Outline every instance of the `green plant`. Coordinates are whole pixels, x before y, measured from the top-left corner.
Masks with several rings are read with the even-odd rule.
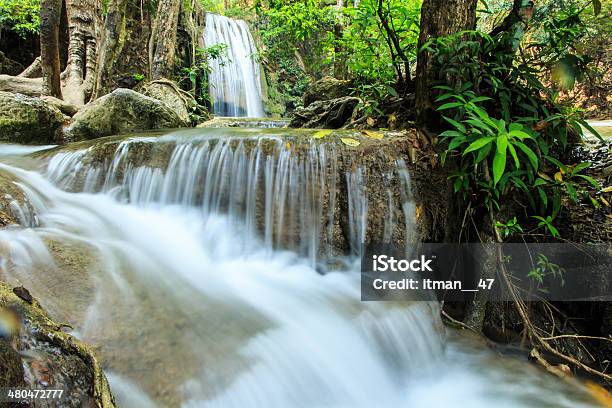
[[[37,33],[40,26],[40,2],[36,0],[0,0],[0,28],[11,30],[23,37],[29,34]]]
[[[523,232],[523,228],[521,226],[518,222],[516,216],[504,223],[497,221],[496,226],[500,232],[503,238],[507,238],[512,235]]]
[[[544,283],[544,278],[549,277],[559,279],[561,287],[565,285],[564,274],[565,276],[565,269],[556,264],[551,262],[545,255],[540,253],[537,256],[536,266],[529,271],[527,276],[535,282],[539,291],[546,293],[546,289],[541,287]]]
[[[180,79],[181,82],[187,82],[198,103],[207,106],[212,106],[209,95],[209,86],[208,77],[211,71],[210,60],[217,60],[221,66],[225,65],[229,61],[228,50],[228,44],[220,43],[204,48],[200,48],[196,50],[196,60],[193,65],[182,69],[183,76]]]
[[[132,74],[132,78],[138,82],[140,82],[144,80],[146,78],[144,74],[138,73],[134,73],[136,74]]]

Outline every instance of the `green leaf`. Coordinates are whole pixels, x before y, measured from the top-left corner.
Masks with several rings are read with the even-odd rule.
[[[508,140],[507,135],[503,134],[499,136],[498,135],[496,142],[497,147],[497,151],[501,153],[503,152],[505,154],[508,144]]]
[[[534,170],[538,170],[538,159],[535,153],[526,145],[522,143],[515,143],[515,146],[519,148],[528,158]]]
[[[601,187],[600,183],[591,177],[586,175],[579,174],[575,176],[583,179],[590,183],[593,187],[599,190],[601,189]]]
[[[452,125],[457,129],[463,133],[466,133],[466,129],[464,125],[456,121],[445,116],[442,118]]]
[[[506,150],[500,151],[498,147],[497,153],[496,151],[493,162],[493,172],[494,186],[498,183],[504,173],[506,164]]]
[[[468,153],[473,151],[478,150],[489,144],[494,140],[497,139],[494,137],[485,137],[477,140],[471,143],[466,149],[463,153],[464,155]]]
[[[438,111],[450,109],[459,107],[463,106],[463,103],[459,102],[449,102],[451,103],[446,103],[437,108]]]
[[[592,163],[588,162],[583,162],[578,164],[577,164],[572,171],[572,174],[576,175],[578,173],[584,169],[590,167]]]
[[[509,136],[512,136],[522,140],[527,139],[533,139],[533,137],[525,132],[518,130],[510,130],[508,133]]]
[[[516,151],[513,145],[512,144],[508,144],[508,149],[510,152],[514,160],[516,168],[519,169],[520,167],[520,162],[517,155]]]

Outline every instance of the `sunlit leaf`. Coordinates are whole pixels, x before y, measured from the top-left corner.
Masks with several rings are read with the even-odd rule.
[[[369,138],[376,139],[381,139],[384,137],[383,133],[369,130],[362,130],[364,131],[360,132]]]
[[[323,138],[328,135],[332,133],[332,130],[326,129],[324,130],[316,131],[312,137],[315,139],[319,139]]]
[[[352,138],[340,138],[341,142],[345,144],[346,145],[354,147],[360,145],[360,142]]]

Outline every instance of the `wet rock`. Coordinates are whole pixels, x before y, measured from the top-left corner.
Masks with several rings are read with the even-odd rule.
[[[32,206],[21,189],[13,181],[10,176],[0,172],[0,227],[11,225],[21,225],[29,227],[37,225],[37,218]]]
[[[317,101],[312,103],[308,107],[296,110],[290,123],[289,127],[297,128],[301,127],[308,128],[326,128],[335,129],[343,127],[351,118],[355,109],[360,101],[360,99],[355,97],[343,97],[324,101]]]
[[[0,386],[22,386],[28,388],[64,389],[64,394],[61,401],[50,401],[35,406],[90,407],[116,407],[106,378],[92,351],[77,339],[61,330],[61,326],[52,321],[34,298],[29,303],[20,298],[7,284],[0,281],[0,309],[8,310],[18,315],[21,320],[21,329],[14,345],[4,340],[0,340]]]
[[[206,121],[197,125],[198,128],[215,128],[238,127],[274,128],[280,128],[288,126],[289,121],[285,119],[251,118],[218,117]]]
[[[24,377],[24,371],[21,357],[17,351],[7,341],[0,339],[0,388],[5,388],[22,386],[25,384]]]
[[[84,106],[73,118],[73,122],[67,131],[69,138],[76,140],[93,139],[110,135],[137,131],[183,127],[189,125],[179,115],[159,100],[144,95],[132,90],[120,88]]]
[[[307,107],[317,101],[326,101],[350,95],[350,81],[341,80],[331,77],[325,77],[315,82],[308,88],[304,94],[304,107]]]
[[[4,75],[0,75],[0,91],[19,93],[30,96],[40,96],[42,93],[42,78],[29,78],[17,76]]]
[[[39,98],[27,96],[23,94],[0,91],[0,141],[25,144],[48,144],[56,142],[60,139],[63,120],[63,114],[56,108],[46,103]]]

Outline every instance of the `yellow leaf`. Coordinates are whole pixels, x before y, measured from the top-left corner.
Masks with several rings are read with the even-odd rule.
[[[612,192],[612,186],[609,186],[604,188],[600,191],[604,193],[608,193]]]
[[[382,133],[380,132],[373,131],[367,130],[363,130],[361,133],[370,138],[375,139],[381,139],[384,137]]]
[[[604,407],[608,408],[612,408],[612,396],[607,390],[600,386],[590,381],[587,381],[586,386],[588,390],[592,397],[596,400]]]
[[[542,172],[538,172],[538,175],[545,180],[550,181],[552,181],[552,179],[546,174]]]
[[[360,145],[360,142],[354,139],[350,138],[340,138],[341,142],[349,146],[353,146],[352,147]]]
[[[370,126],[374,126],[375,122],[375,120],[373,118],[369,117],[366,119],[366,123]]]
[[[600,197],[601,202],[608,207],[610,207],[610,203],[603,197]]]
[[[556,181],[561,182],[563,181],[562,173],[561,172],[557,172],[556,174],[555,172],[554,178]]]
[[[326,129],[325,130],[321,130],[316,132],[312,137],[316,139],[320,139],[332,133],[332,130]]]
[[[287,150],[291,149],[291,143],[287,142],[286,145],[285,144]]]

